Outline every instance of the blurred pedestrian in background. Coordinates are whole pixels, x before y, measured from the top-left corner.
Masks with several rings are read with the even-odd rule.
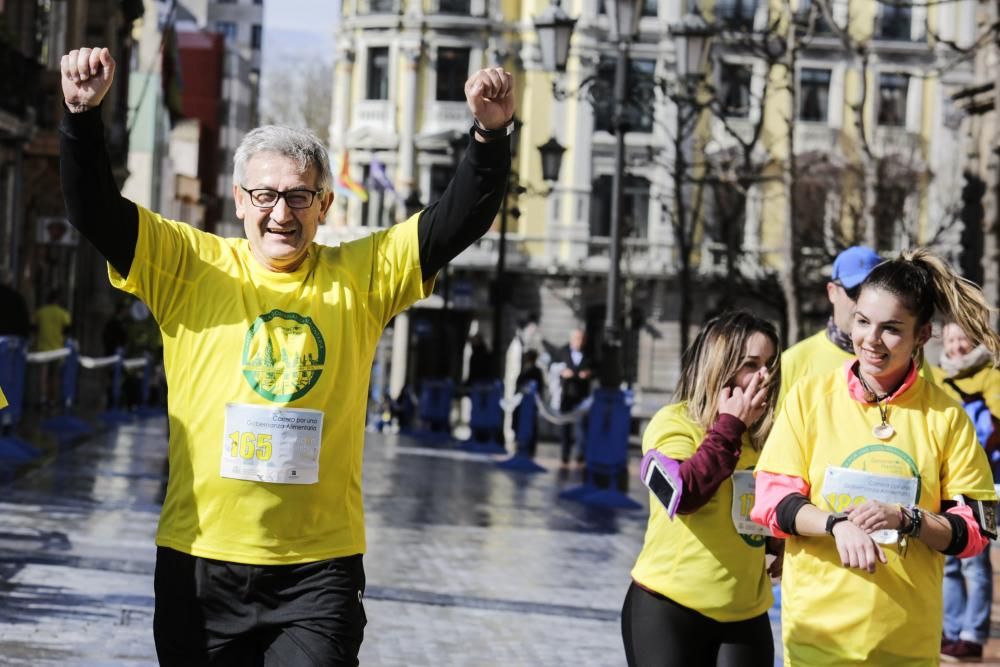
[[[564,413],[572,411],[590,396],[593,378],[594,363],[585,348],[586,338],[583,329],[576,328],[571,332],[568,344],[559,352],[558,362],[564,366],[560,372],[561,395],[560,402],[560,411]],[[586,415],[572,423],[561,425],[561,459],[563,466],[568,465],[575,454],[575,462],[583,463],[586,428]]]
[[[838,254],[833,264],[831,279],[826,285],[827,297],[831,305],[831,312],[826,328],[786,349],[781,356],[782,376],[779,403],[797,381],[806,376],[825,373],[835,370],[855,355],[850,334],[860,285],[874,267],[882,262],[882,258],[871,248],[864,246],[852,246]]]
[[[993,572],[989,548],[978,554],[962,560],[952,555],[945,556],[944,577],[944,618],[941,653],[943,659],[962,661],[981,658],[984,645],[989,638],[993,597]],[[996,443],[1000,436],[995,415],[1000,415],[1000,371],[993,367],[989,349],[971,340],[958,323],[948,322],[942,329],[943,348],[939,364],[934,370],[939,385],[948,394],[961,403],[973,421],[979,443],[990,453],[996,451]]]
[[[36,333],[35,343],[33,349],[42,352],[60,349],[65,346],[66,338],[72,322],[70,313],[61,304],[60,290],[52,289],[47,293],[45,304],[35,311],[32,318]],[[41,367],[40,380],[40,400],[51,406],[57,405],[60,388],[61,361],[45,362]]]

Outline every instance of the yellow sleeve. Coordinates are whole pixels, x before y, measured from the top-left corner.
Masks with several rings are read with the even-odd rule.
[[[964,409],[958,406],[948,406],[942,416],[948,423],[941,474],[941,499],[950,500],[960,495],[982,500],[995,500],[996,496],[991,471],[985,451],[979,443],[972,423]]]
[[[0,409],[7,407],[8,403],[6,398],[3,393],[2,388],[0,388]]]
[[[680,461],[688,459],[695,453],[703,438],[702,431],[687,418],[683,404],[675,404],[661,409],[652,419],[643,434],[642,448],[643,454],[653,449],[657,450],[669,458]]]
[[[793,387],[775,418],[775,423],[767,439],[754,470],[762,471],[798,477],[809,482],[809,457],[808,453],[810,436],[806,427],[807,410],[803,398],[803,385],[799,384]]]
[[[375,238],[375,264],[371,279],[370,306],[375,313],[380,313],[383,328],[396,315],[420,299],[429,296],[433,289],[434,279],[423,282],[420,262],[417,214],[405,221],[377,234]]]
[[[176,313],[194,284],[206,269],[199,257],[196,248],[196,230],[188,225],[164,219],[159,215],[138,205],[139,225],[135,254],[127,276],[122,276],[108,263],[109,278],[114,287],[138,297],[147,305],[158,323],[163,327],[171,320],[171,316]]]

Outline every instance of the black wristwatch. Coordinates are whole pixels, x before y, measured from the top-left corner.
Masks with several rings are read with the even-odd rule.
[[[836,524],[848,520],[848,515],[845,513],[837,512],[829,515],[826,522],[825,530],[827,534],[833,536],[833,529]]]
[[[513,133],[515,126],[513,115],[504,126],[496,129],[487,129],[482,126],[477,119],[473,118],[473,131],[480,136],[488,141],[492,141],[504,138],[509,136]]]

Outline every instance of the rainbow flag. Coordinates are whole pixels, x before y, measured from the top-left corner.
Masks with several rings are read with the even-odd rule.
[[[369,197],[366,188],[352,179],[349,173],[349,152],[345,150],[340,173],[334,188],[335,191],[346,196],[355,198],[363,202],[367,202]]]

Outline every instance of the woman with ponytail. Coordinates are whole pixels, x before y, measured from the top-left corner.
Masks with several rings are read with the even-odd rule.
[[[747,312],[732,312],[708,321],[682,359],[682,374],[672,404],[658,411],[643,434],[643,479],[651,488],[649,520],[644,545],[635,565],[622,613],[622,632],[629,667],[712,665],[740,667],[770,667],[773,663],[773,643],[767,611],[772,604],[771,584],[765,565],[765,532],[748,519],[753,502],[753,468],[771,426],[780,380],[778,365],[779,340],[773,325]]]
[[[967,558],[983,552],[995,536],[995,495],[990,468],[965,410],[939,387],[919,376],[914,359],[920,357],[936,315],[953,321],[986,347],[994,364],[1000,359],[1000,339],[989,325],[990,310],[980,289],[923,248],[878,265],[862,283],[851,335],[856,356],[836,372],[797,384],[785,401],[756,467],[756,503],[751,518],[787,540],[781,597],[785,665],[936,665],[939,661],[939,635],[926,629],[942,625],[942,554]]]

